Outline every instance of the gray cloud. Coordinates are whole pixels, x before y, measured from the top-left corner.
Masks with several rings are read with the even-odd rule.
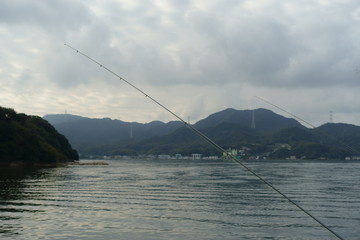
[[[47,109],[43,102],[45,98],[58,92],[69,93],[68,100],[85,101],[71,95],[82,93],[87,97],[94,97],[90,104],[99,111],[103,108],[112,111],[119,105],[113,103],[116,99],[100,96],[106,92],[117,95],[119,90],[105,88],[96,96],[100,84],[121,87],[115,78],[64,46],[65,41],[99,61],[136,85],[148,89],[161,96],[183,115],[191,115],[198,118],[225,107],[253,108],[254,103],[247,99],[262,92],[267,98],[285,98],[296,94],[298,99],[309,99],[309,102],[346,94],[344,102],[348,103],[355,99],[359,88],[360,64],[360,4],[356,1],[333,2],[321,1],[206,1],[202,0],[174,1],[129,1],[67,0],[41,1],[5,0],[0,2],[0,27],[1,47],[0,88],[8,92],[2,100],[11,104],[11,96],[19,96],[14,107],[22,108],[30,97],[25,89],[43,89],[42,97],[35,97],[39,109]],[[121,104],[131,106],[139,104],[131,91],[121,89]],[[53,96],[52,101],[62,101],[52,106],[60,106],[66,102],[66,98]],[[330,108],[335,103],[328,100],[320,108]],[[294,102],[290,107],[305,111]],[[348,114],[355,112],[354,108],[345,108]],[[146,114],[138,114],[144,120]],[[172,97],[180,100],[168,101]],[[317,97],[321,91],[322,99]]]
[[[91,21],[91,16],[90,11],[86,10],[86,6],[80,2],[67,0],[39,1],[15,0],[4,0],[0,2],[0,19],[1,23],[12,24],[20,24],[24,26],[34,26],[42,27],[47,31],[55,33],[60,30],[64,31],[77,29],[78,27],[87,22]]]

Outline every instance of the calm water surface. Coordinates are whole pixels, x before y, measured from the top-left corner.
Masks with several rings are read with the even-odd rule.
[[[73,166],[51,169],[1,169],[0,186],[0,239],[139,239],[223,239],[336,239],[327,231],[234,163],[221,161],[161,160],[122,160],[108,162],[109,166]],[[330,227],[345,239],[360,239],[360,162],[313,162],[265,161],[247,163],[250,167]]]

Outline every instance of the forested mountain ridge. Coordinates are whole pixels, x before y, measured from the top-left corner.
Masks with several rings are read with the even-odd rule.
[[[0,165],[6,165],[15,162],[26,164],[52,164],[76,160],[78,159],[78,154],[70,145],[65,137],[56,131],[54,127],[42,118],[37,116],[29,116],[21,113],[19,114],[12,109],[0,107]]]
[[[358,149],[360,149],[360,126],[338,123],[328,123],[316,128],[306,128],[294,119],[285,117],[266,109],[245,110],[225,109],[197,122],[193,126],[225,149],[230,148],[234,149],[247,148],[250,155],[264,155],[271,158],[283,158],[294,156],[301,158],[343,158],[347,156],[360,156]],[[124,122],[119,120],[112,120],[108,118],[100,119],[93,119],[76,116],[70,116],[71,120],[66,120],[66,115],[48,115],[44,117],[50,121],[55,121],[54,126],[60,132],[67,136],[72,145],[81,153],[85,155],[128,155],[151,154],[174,154],[179,153],[185,155],[193,153],[201,153],[205,155],[222,155],[218,151],[180,122],[173,122],[165,123],[156,121],[144,124]]]
[[[44,119],[50,122],[56,129],[67,137],[73,147],[81,153],[88,154],[101,152],[104,146],[109,146],[148,139],[152,137],[167,135],[183,125],[180,121],[175,121],[164,123],[160,121],[153,121],[145,124],[133,122],[126,122],[119,120],[113,120],[109,118],[96,119],[64,114],[58,114],[56,115],[45,115]]]
[[[295,127],[304,128],[299,122],[294,119],[285,117],[277,114],[269,110],[261,108],[253,110],[238,110],[229,108],[224,110],[210,115],[206,118],[197,122],[194,126],[198,129],[208,128],[211,127],[215,127],[220,124],[225,122],[237,124],[242,127],[249,128],[253,127],[256,131],[260,132],[273,131],[290,127]],[[254,126],[251,126],[253,122]]]

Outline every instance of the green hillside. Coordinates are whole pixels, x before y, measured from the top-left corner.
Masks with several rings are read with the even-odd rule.
[[[18,114],[12,109],[0,107],[0,165],[6,165],[11,164],[16,162],[20,164],[54,164],[62,162],[72,161],[78,159],[78,154],[70,145],[65,137],[57,132],[54,127],[40,117],[36,116],[30,116],[23,114]]]

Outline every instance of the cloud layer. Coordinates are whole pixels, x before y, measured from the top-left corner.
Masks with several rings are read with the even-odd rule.
[[[194,121],[228,107],[240,109],[261,107],[272,108],[252,96],[261,96],[316,124],[321,124],[329,120],[329,111],[333,110],[334,120],[360,124],[358,107],[360,103],[358,96],[360,75],[360,3],[354,0],[336,1],[317,0],[277,1],[268,0],[254,1],[215,1],[201,0],[145,1],[55,0],[51,1],[3,0],[0,4],[0,63],[0,105],[14,108],[18,111],[34,114],[60,113],[65,111],[89,117],[109,117],[130,121],[146,122],[158,119],[166,121],[173,120],[172,117],[121,81],[63,45],[64,41],[84,52],[145,91],[185,118],[189,116]]]

